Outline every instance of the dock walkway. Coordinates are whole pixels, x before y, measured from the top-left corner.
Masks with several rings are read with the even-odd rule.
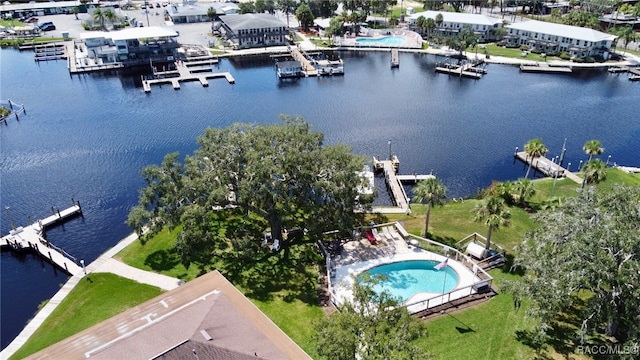
[[[470,78],[475,79],[481,79],[482,74],[486,73],[486,69],[481,69],[476,67],[476,65],[470,63],[461,66],[449,64],[445,66],[436,66],[436,72],[445,73],[451,75],[456,75],[462,77]]]
[[[572,69],[570,67],[562,66],[553,66],[547,63],[537,63],[533,65],[523,65],[525,64],[520,65],[520,70],[523,72],[529,72],[550,73],[572,73]]]
[[[518,159],[522,161],[528,165],[533,162],[532,168],[533,167],[542,173],[547,176],[554,177],[554,176],[565,177],[579,184],[582,184],[583,179],[547,158],[545,157],[540,157],[532,158],[528,156],[526,152],[522,151],[515,154]]]
[[[398,49],[392,49],[391,52],[391,67],[394,68],[399,67],[400,63],[399,57],[399,53]]]
[[[67,253],[62,249],[52,244],[43,237],[44,231],[46,227],[51,226],[73,216],[81,213],[80,205],[76,203],[72,206],[61,211],[54,211],[54,214],[25,227],[18,227],[10,231],[8,235],[3,236],[0,240],[0,246],[9,246],[15,250],[32,249],[55,265],[64,270],[70,275],[74,275],[82,270],[77,263],[77,259]]]
[[[304,54],[303,54],[301,50],[293,46],[289,46],[289,50],[293,59],[301,63],[303,73],[307,76],[318,76],[318,72],[316,69],[311,63],[308,57]]]
[[[180,62],[175,65],[177,65],[176,70],[157,72],[155,74],[163,77],[154,79],[142,79],[143,90],[147,93],[151,91],[151,85],[171,84],[175,90],[180,89],[180,83],[187,81],[199,81],[202,85],[204,87],[208,86],[208,79],[225,78],[230,84],[234,84],[235,80],[229,72],[213,73],[204,73],[206,69],[200,67],[192,68],[188,65],[188,62]],[[214,61],[214,59],[210,59],[210,61]]]
[[[127,246],[139,238],[136,234],[132,233],[112,248],[107,251],[97,259],[87,266],[86,270],[88,274],[96,272],[109,272],[143,283],[158,287],[164,290],[171,290],[181,285],[182,281],[179,279],[131,267],[112,258],[119,252]],[[33,318],[13,341],[4,349],[0,353],[0,359],[7,359],[23,346],[26,342],[43,323],[48,317],[75,287],[85,275],[83,271],[79,271],[72,276],[62,287]]]

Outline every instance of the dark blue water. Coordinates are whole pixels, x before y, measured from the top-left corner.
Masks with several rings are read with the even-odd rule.
[[[177,151],[184,155],[196,149],[195,139],[208,127],[224,127],[234,122],[277,123],[281,113],[301,115],[325,135],[325,143],[347,143],[361,155],[388,157],[390,139],[392,152],[401,158],[400,173],[432,173],[437,174],[449,189],[449,197],[468,196],[495,180],[516,179],[524,175],[522,164],[513,164],[512,151],[534,137],[541,137],[552,155],[558,155],[567,137],[567,160],[575,164],[586,158],[581,149],[586,140],[599,138],[614,163],[640,167],[640,84],[628,81],[625,75],[611,75],[604,71],[583,72],[570,76],[521,74],[517,67],[491,65],[487,76],[478,82],[434,73],[436,56],[401,54],[401,69],[390,70],[388,53],[344,53],[346,76],[279,81],[269,60],[222,61],[216,71],[230,71],[237,81],[234,86],[221,79],[210,81],[207,89],[196,82],[184,84],[178,92],[169,86],[155,87],[146,95],[133,78],[107,75],[69,76],[64,61],[35,63],[32,54],[0,49],[0,98],[26,105],[27,115],[0,128],[0,158],[1,232],[6,234],[10,228],[4,209],[7,205],[14,220],[19,226],[48,215],[52,206],[67,207],[73,198],[81,201],[85,215],[47,233],[50,240],[88,263],[131,232],[124,223],[129,210],[137,201],[138,190],[143,184],[138,171],[145,165],[160,162],[166,153]],[[67,277],[28,255],[22,258],[3,251],[1,261],[1,347],[6,347],[36,310],[39,302],[51,297]]]

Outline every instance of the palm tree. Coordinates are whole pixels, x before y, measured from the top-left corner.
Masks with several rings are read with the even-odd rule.
[[[612,29],[612,33],[616,35],[620,38],[624,40],[625,44],[624,45],[624,52],[625,54],[629,43],[636,41],[640,36],[634,30],[631,25],[622,27],[616,27]]]
[[[528,179],[521,179],[516,182],[514,186],[518,193],[520,205],[524,207],[527,198],[533,196],[535,193],[535,188],[532,181]]]
[[[438,13],[435,18],[435,22],[438,28],[439,27],[440,27],[443,22],[443,15],[440,13]]]
[[[583,180],[582,185],[583,189],[585,184],[598,184],[606,179],[606,171],[607,165],[601,159],[597,159],[589,162],[584,166]]]
[[[207,10],[207,17],[213,22],[215,19],[217,15],[216,9],[213,7],[209,7]]]
[[[474,222],[482,222],[488,226],[488,230],[485,249],[490,250],[492,230],[497,230],[501,227],[511,225],[509,220],[511,215],[505,205],[503,198],[492,196],[487,198],[484,202],[475,206],[472,210],[474,214]]]
[[[70,12],[75,15],[75,19],[77,20],[79,19],[78,17],[79,9],[76,5],[76,7],[72,7]]]
[[[435,28],[436,28],[436,23],[434,19],[432,18],[426,18],[423,25],[425,30],[427,31],[427,38],[430,38],[430,36]]]
[[[110,8],[107,8],[102,12],[104,19],[105,20],[113,25],[113,24],[118,18],[117,14]],[[104,28],[104,23],[103,26]]]
[[[104,13],[100,8],[96,8],[93,12],[93,21],[99,23],[104,30],[105,17],[105,15]]]
[[[424,35],[424,31],[426,27],[425,25],[426,19],[425,17],[421,15],[416,19],[416,23],[415,24],[418,29],[420,29],[421,36],[422,35]]]
[[[435,204],[441,204],[442,200],[446,198],[446,188],[437,178],[433,177],[419,182],[413,190],[413,201],[420,203],[427,203],[427,211],[426,215],[424,235],[427,236],[431,207]]]
[[[591,140],[587,141],[583,147],[583,151],[589,156],[587,163],[589,163],[594,155],[599,155],[603,153],[605,149],[602,147],[600,142],[601,141],[593,139],[595,140]]]
[[[504,199],[507,204],[512,204],[514,200],[513,197],[514,184],[510,181],[505,181],[503,182],[495,182],[493,185],[493,192],[492,190],[493,195]]]
[[[548,150],[540,138],[535,138],[526,143],[524,149],[528,157],[531,157],[531,161],[528,168],[526,173],[525,178],[528,178],[529,173],[535,159],[536,158],[545,155],[548,151]]]

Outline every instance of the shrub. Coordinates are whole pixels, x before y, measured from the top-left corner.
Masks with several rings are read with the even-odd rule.
[[[564,60],[569,60],[572,58],[565,52],[561,52],[559,55],[560,58]]]
[[[537,49],[532,49],[530,52],[534,54],[541,54],[542,52],[541,50]]]
[[[520,48],[520,50],[524,50],[522,51],[528,50],[528,46],[526,45],[521,45]]]

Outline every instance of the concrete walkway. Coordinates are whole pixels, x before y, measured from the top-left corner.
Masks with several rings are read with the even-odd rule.
[[[123,277],[142,283],[158,287],[164,290],[170,290],[179,286],[183,283],[180,279],[168,277],[168,276],[135,268],[125,264],[113,258],[120,251],[138,239],[137,234],[133,233],[122,240],[115,246],[107,251],[97,259],[86,267],[87,273],[110,272]],[[0,359],[7,359],[23,346],[26,342],[48,317],[75,287],[85,275],[81,270],[75,275],[71,276],[63,286],[34,317],[11,343],[4,349],[0,353]]]

